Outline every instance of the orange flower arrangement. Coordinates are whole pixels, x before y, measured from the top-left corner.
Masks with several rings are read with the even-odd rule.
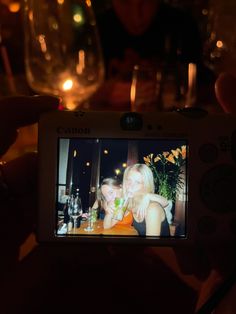
[[[183,145],[179,148],[173,149],[169,152],[163,152],[155,157],[153,153],[152,153],[145,157],[143,157],[145,164],[149,166],[153,172],[156,191],[155,192],[175,202],[177,193],[184,183],[180,176],[183,170],[183,167],[186,163],[186,145]]]

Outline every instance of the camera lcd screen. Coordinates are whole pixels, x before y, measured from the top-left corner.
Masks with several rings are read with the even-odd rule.
[[[142,139],[72,138],[58,138],[58,153],[56,195],[55,235],[59,237],[84,237],[88,236],[123,237],[155,237],[167,238],[171,237],[178,238],[186,237],[187,181],[187,171],[188,149],[187,141],[183,139],[166,140],[162,139]]]

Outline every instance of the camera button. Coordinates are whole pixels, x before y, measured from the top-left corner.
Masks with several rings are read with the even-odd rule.
[[[203,202],[207,207],[209,209],[217,213],[221,213],[223,214],[229,212],[236,212],[235,202],[236,188],[236,167],[226,164],[222,164],[215,167],[206,172],[202,178],[200,185],[200,194]]]

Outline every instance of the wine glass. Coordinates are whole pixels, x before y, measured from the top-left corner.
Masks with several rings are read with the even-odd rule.
[[[161,72],[156,69],[153,65],[135,65],[133,69],[132,76],[131,88],[130,93],[131,111],[137,111],[141,112],[148,111],[154,111],[158,110],[161,79]]]
[[[88,108],[88,100],[96,91],[102,83],[104,78],[104,65],[96,23],[92,7],[90,0],[24,0],[24,22],[25,44],[25,65],[27,81],[31,88],[38,93],[43,94],[49,94],[61,97],[64,108],[69,110],[73,110],[79,108]]]
[[[225,72],[236,73],[236,27],[235,23],[236,11],[236,2],[234,1],[208,0],[208,10],[205,10],[206,22],[206,28],[204,44],[204,61],[207,66],[218,76],[221,72]]]
[[[68,210],[69,217],[70,216],[73,220],[73,229],[75,230],[77,226],[77,220],[82,214],[82,208],[81,199],[79,197],[73,198],[75,197],[72,197]]]
[[[166,63],[162,64],[155,64],[135,65],[132,74],[132,78],[130,95],[131,105],[131,111],[145,112],[166,111],[171,111],[177,108],[190,107],[194,106],[196,98],[196,64],[191,63],[181,64],[178,62],[171,64]]]

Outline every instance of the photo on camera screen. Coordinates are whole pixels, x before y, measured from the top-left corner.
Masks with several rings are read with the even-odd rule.
[[[58,138],[57,187],[55,236],[86,236],[139,237],[157,237],[166,238],[173,237],[178,238],[186,237],[187,174],[187,162],[188,148],[187,141],[183,139],[145,139],[77,138]]]

